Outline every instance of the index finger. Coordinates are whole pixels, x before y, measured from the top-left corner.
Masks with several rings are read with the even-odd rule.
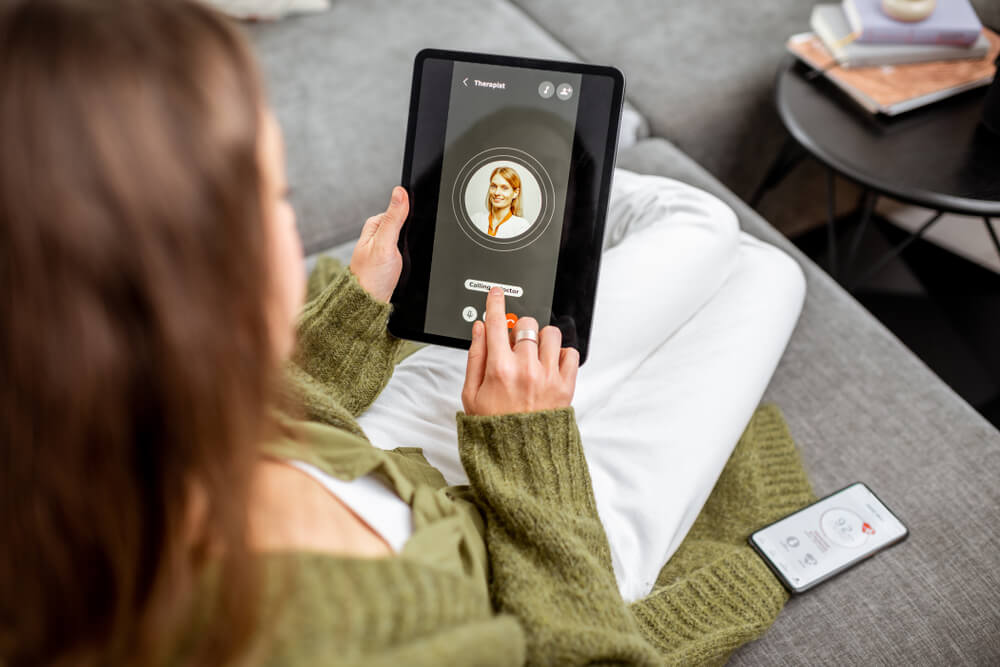
[[[488,362],[492,364],[508,355],[514,354],[510,345],[505,308],[505,299],[502,289],[498,287],[492,287],[487,295],[485,323]]]

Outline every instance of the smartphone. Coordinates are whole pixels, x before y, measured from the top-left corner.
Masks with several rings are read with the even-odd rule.
[[[753,533],[749,538],[749,543],[765,561],[789,591],[796,594],[810,589],[880,551],[901,541],[908,536],[908,529],[865,484],[859,482],[843,488],[808,506]]]

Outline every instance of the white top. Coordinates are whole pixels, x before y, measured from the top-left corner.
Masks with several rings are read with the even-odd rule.
[[[413,533],[412,509],[406,503],[378,478],[373,475],[367,475],[351,481],[341,480],[330,475],[310,464],[296,460],[289,460],[288,463],[312,477],[352,510],[396,552],[400,552]]]
[[[495,238],[510,238],[518,236],[526,231],[531,227],[531,223],[521,217],[512,215],[507,221],[502,223],[497,230]],[[489,216],[487,212],[482,211],[472,215],[472,222],[484,233],[488,233],[489,223]]]

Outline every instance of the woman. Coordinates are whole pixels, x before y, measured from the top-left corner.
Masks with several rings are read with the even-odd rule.
[[[530,229],[531,223],[524,218],[521,194],[521,179],[516,170],[509,166],[498,166],[491,172],[486,200],[486,210],[473,214],[472,219],[475,226],[492,237],[511,238],[519,235]]]
[[[486,321],[474,327],[458,421],[458,447],[471,487],[450,487],[417,451],[372,448],[355,420],[388,382],[401,343],[386,332],[389,296],[401,272],[396,240],[407,210],[406,192],[396,187],[387,211],[367,221],[347,272],[323,266],[311,277],[304,308],[301,255],[285,181],[280,132],[265,103],[251,57],[239,34],[213,11],[179,0],[20,0],[0,10],[0,273],[5,299],[0,334],[2,461],[0,468],[0,664],[323,664],[373,661],[395,664],[560,664],[611,661],[637,664],[718,659],[765,629],[786,599],[780,585],[743,545],[741,530],[807,500],[808,488],[773,412],[755,417],[744,443],[766,451],[782,472],[783,493],[769,495],[722,481],[687,539],[646,599],[627,605],[619,593],[571,406],[578,360],[551,326],[511,347],[500,293],[489,294]],[[772,479],[737,448],[735,478]],[[399,543],[393,524],[401,503],[406,515]],[[699,620],[692,627],[678,609]]]

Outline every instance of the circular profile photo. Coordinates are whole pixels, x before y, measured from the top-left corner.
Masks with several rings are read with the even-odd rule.
[[[540,186],[534,174],[524,166],[508,160],[498,160],[486,163],[474,171],[468,181],[464,195],[464,202],[469,218],[476,229],[486,236],[497,239],[506,239],[518,237],[528,232],[536,223],[542,208],[542,195]]]

